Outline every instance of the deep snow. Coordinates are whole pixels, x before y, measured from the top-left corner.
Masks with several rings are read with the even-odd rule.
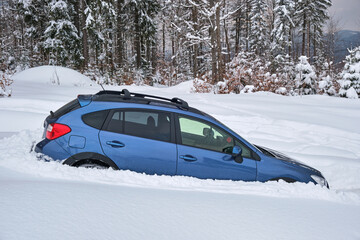
[[[40,140],[42,133],[42,123],[50,110],[55,110],[80,94],[96,93],[102,87],[90,83],[86,77],[63,69],[57,73],[63,84],[49,84],[52,74],[48,67],[28,70],[14,77],[13,97],[0,99],[0,239],[237,239],[360,239],[360,203],[360,101],[322,96],[287,97],[268,93],[229,95],[197,94],[191,92],[191,81],[169,88],[156,88],[144,86],[125,86],[131,91],[171,97],[177,96],[187,101],[191,105],[212,115],[251,142],[279,150],[320,170],[330,183],[330,190],[311,184],[264,183],[203,180],[185,177],[152,176],[126,171],[98,170],[72,168],[56,162],[37,161],[35,155],[29,152],[32,142]],[[104,86],[108,89],[122,89],[123,87]],[[88,84],[77,84],[82,81]],[[37,76],[43,76],[41,81]]]

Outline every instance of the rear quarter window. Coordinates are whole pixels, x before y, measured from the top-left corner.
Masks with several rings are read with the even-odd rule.
[[[107,116],[109,111],[107,110],[102,110],[104,111],[99,111],[86,114],[82,116],[82,119],[84,123],[92,127],[100,130]]]

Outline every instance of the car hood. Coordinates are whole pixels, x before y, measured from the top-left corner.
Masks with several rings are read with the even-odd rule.
[[[270,156],[275,158],[289,163],[298,165],[302,167],[310,170],[315,172],[319,174],[321,174],[319,171],[307,165],[306,164],[292,158],[282,153],[272,149],[268,148],[262,146],[254,145],[256,147],[267,156]]]

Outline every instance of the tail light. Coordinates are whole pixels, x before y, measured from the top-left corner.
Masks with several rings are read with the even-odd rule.
[[[70,132],[71,132],[71,128],[69,126],[62,124],[55,123],[51,123],[50,125],[49,123],[46,133],[46,138],[50,140],[53,140],[62,136]]]

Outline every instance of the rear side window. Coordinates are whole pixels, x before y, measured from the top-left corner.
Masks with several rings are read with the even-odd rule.
[[[104,122],[107,116],[108,112],[108,110],[102,110],[104,111],[99,111],[86,114],[82,116],[82,119],[84,123],[90,126],[100,130],[101,129]]]
[[[108,131],[130,135],[138,137],[147,138],[161,141],[165,141],[169,142],[171,139],[171,121],[170,114],[165,112],[141,111],[132,110],[126,111],[122,111],[114,111],[110,117],[110,120],[106,129]]]
[[[66,104],[54,112],[54,118],[58,118],[70,112],[79,108],[80,108],[80,103],[79,105],[78,99],[75,99],[70,102]]]

